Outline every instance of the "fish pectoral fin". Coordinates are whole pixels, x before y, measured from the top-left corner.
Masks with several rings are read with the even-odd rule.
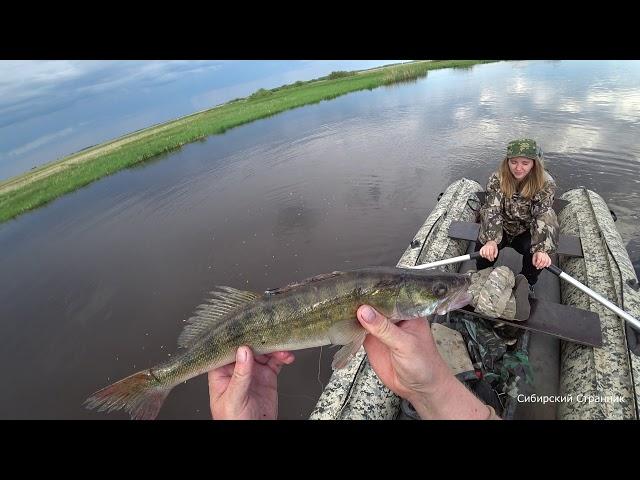
[[[346,367],[352,357],[358,352],[362,345],[367,333],[364,329],[363,332],[353,341],[343,346],[334,356],[332,363],[332,367],[335,371],[335,369],[341,369]]]
[[[356,354],[362,345],[367,333],[360,325],[357,320],[351,320],[338,323],[331,328],[329,332],[331,343],[340,345],[344,345],[335,355],[332,362],[332,369],[340,369],[345,367],[348,363],[352,356]]]
[[[252,302],[261,297],[261,294],[253,292],[239,290],[231,287],[221,286],[211,292],[209,300],[196,308],[195,315],[190,318],[186,321],[186,325],[178,339],[178,345],[182,348],[187,348],[193,344],[200,338],[206,334],[221,320],[225,318],[238,309]]]

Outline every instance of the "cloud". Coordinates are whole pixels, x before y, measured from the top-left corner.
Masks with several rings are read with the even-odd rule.
[[[603,136],[601,130],[592,126],[582,126],[570,124],[559,128],[555,131],[553,141],[553,150],[558,153],[565,154],[575,153],[577,148],[583,151],[598,149],[604,147],[607,142]]]
[[[613,91],[609,89],[597,88],[593,88],[587,93],[586,101],[600,107],[604,107],[609,109],[613,117],[626,122],[637,122],[640,117],[640,89],[634,88],[620,89]]]
[[[30,118],[66,108],[80,99],[134,85],[138,88],[150,87],[170,83],[187,74],[196,74],[220,68],[224,62],[198,61],[61,61],[0,61],[0,127],[19,122]]]
[[[529,82],[525,78],[521,77],[516,77],[513,82],[508,89],[509,93],[521,94],[525,94],[530,92],[531,86]]]
[[[485,87],[481,89],[479,97],[479,104],[486,104],[490,105],[494,104],[499,97],[494,90],[490,88]]]
[[[461,106],[454,108],[453,113],[454,118],[459,121],[466,121],[473,116],[476,110],[470,106],[466,105],[465,106]]]
[[[67,136],[75,131],[75,127],[69,127],[62,130],[55,132],[51,134],[45,135],[37,139],[22,146],[12,150],[7,153],[7,156],[12,156],[21,155],[25,153],[40,147],[58,138]]]
[[[558,110],[569,113],[574,114],[581,113],[583,109],[582,104],[572,99],[567,99],[560,101],[557,105]]]
[[[0,61],[0,104],[0,112],[8,106],[13,106],[49,94],[63,84],[78,79],[102,68],[102,62],[91,61],[87,62],[71,61]]]

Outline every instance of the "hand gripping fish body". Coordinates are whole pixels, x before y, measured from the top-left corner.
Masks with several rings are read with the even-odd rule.
[[[178,343],[182,350],[168,361],[134,374],[96,392],[84,402],[87,407],[110,411],[124,409],[135,419],[155,419],[170,390],[182,382],[213,369],[234,362],[237,347],[248,345],[256,355],[309,348],[332,344],[344,346],[334,355],[333,368],[343,368],[362,345],[366,334],[356,318],[356,310],[363,304],[369,304],[394,321],[445,313],[468,304],[472,296],[468,293],[471,278],[467,275],[391,267],[370,267],[361,269],[320,275],[260,294],[222,286],[212,292],[209,301],[198,307],[178,339]]]

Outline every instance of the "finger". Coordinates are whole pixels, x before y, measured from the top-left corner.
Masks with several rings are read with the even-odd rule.
[[[257,363],[261,365],[267,365],[270,359],[273,354],[269,352],[269,354],[254,355],[253,360]]]
[[[210,381],[214,381],[216,382],[221,380],[225,380],[231,377],[234,369],[235,363],[233,363],[209,371],[209,377]]]
[[[210,388],[222,394],[226,388],[229,381],[233,374],[235,363],[232,363],[216,369],[212,370],[208,372],[208,381]]]
[[[254,361],[262,365],[267,365],[272,357],[275,356],[282,360],[288,359],[289,356],[293,357],[293,353],[286,351],[279,351],[266,354],[258,355],[254,355]],[[284,362],[287,363],[292,363],[290,362]]]
[[[208,384],[210,396],[213,402],[221,397],[225,392],[229,383],[229,381],[232,376],[235,363],[232,363],[208,372]]]
[[[429,317],[419,317],[398,322],[395,325],[403,331],[408,332],[414,333],[425,329],[430,332],[430,322]]]
[[[292,352],[286,351],[281,351],[277,352],[274,352],[273,355],[274,356],[279,359],[282,363],[287,364],[291,364],[295,360],[295,356]]]
[[[242,402],[247,396],[251,383],[253,367],[253,355],[251,350],[245,346],[238,347],[236,354],[236,359],[234,371],[228,386],[226,392],[229,397],[231,402]]]
[[[390,348],[397,349],[402,346],[406,334],[399,328],[392,323],[385,317],[368,305],[361,305],[357,311],[357,317],[361,324],[368,332]]]
[[[267,365],[278,375],[283,366],[293,363],[295,359],[294,355],[290,352],[275,352],[270,358]]]

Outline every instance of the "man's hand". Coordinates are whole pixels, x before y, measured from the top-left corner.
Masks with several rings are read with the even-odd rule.
[[[254,356],[250,348],[244,346],[237,349],[236,362],[211,371],[208,374],[211,412],[214,419],[276,419],[278,408],[277,376],[284,365],[294,362],[294,355],[290,352],[277,352],[266,355]]]

